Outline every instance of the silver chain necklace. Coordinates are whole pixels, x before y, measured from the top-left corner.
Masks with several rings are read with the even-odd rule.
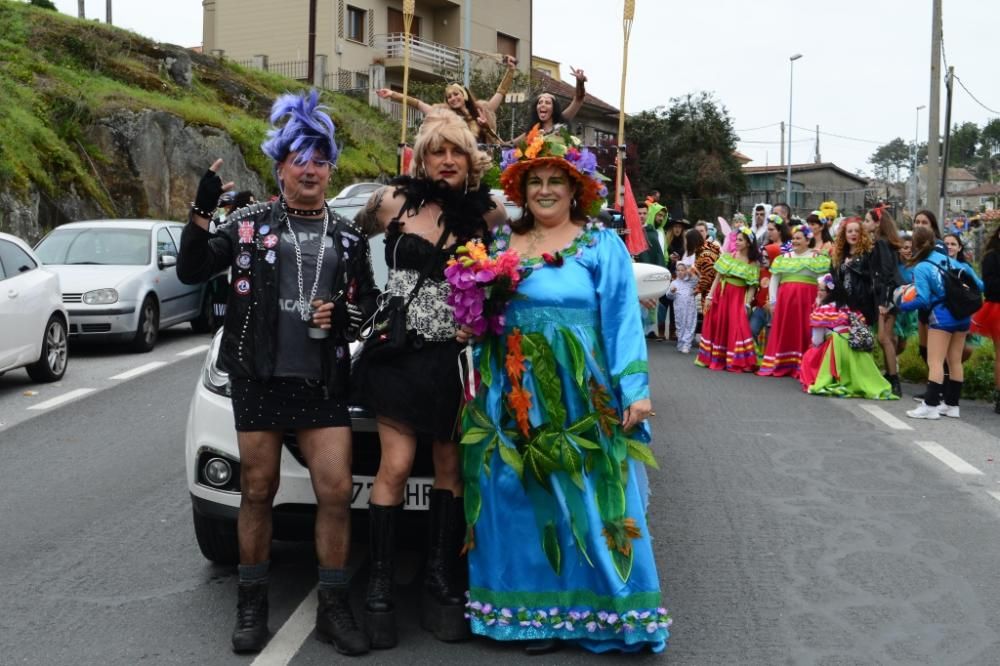
[[[287,223],[292,239],[296,259],[298,294],[299,315],[302,321],[308,323],[311,318],[311,314],[307,307],[307,302],[304,294],[303,273],[303,263],[301,249],[296,232],[287,214],[287,208],[282,200],[282,213],[283,221]],[[322,232],[320,238],[314,279],[308,301],[309,305],[314,300],[318,289],[324,258],[329,218],[328,210],[324,205],[323,212]]]

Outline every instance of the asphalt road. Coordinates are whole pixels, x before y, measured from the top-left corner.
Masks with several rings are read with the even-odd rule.
[[[653,344],[651,352],[659,473],[651,474],[651,523],[666,601],[674,616],[670,646],[664,655],[592,656],[573,650],[531,660],[540,664],[609,662],[691,664],[1000,664],[1000,578],[997,573],[1000,524],[999,419],[984,405],[963,405],[963,420],[916,424],[902,416],[912,400],[881,404],[805,396],[793,380],[728,375],[695,368],[669,344]],[[228,646],[235,602],[235,571],[206,563],[195,545],[183,467],[183,436],[187,407],[202,358],[176,355],[208,340],[179,334],[156,367],[127,379],[108,379],[152,362],[145,356],[108,356],[94,363],[93,392],[51,408],[23,413],[0,434],[0,664],[327,664],[338,656],[310,635],[315,566],[310,544],[277,543],[273,556],[271,628],[278,633],[269,652],[256,659],[231,655]],[[359,660],[379,664],[452,663],[487,660],[506,664],[524,658],[516,647],[480,641],[444,646],[422,632],[417,623],[416,556],[404,553],[401,646]],[[23,406],[24,385],[0,379],[0,406]],[[364,579],[364,548],[358,545],[354,565]]]

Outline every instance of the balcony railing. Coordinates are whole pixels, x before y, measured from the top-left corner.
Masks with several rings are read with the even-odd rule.
[[[456,69],[461,65],[461,57],[459,51],[445,45],[418,37],[411,36],[410,47],[410,59],[414,62],[427,64],[435,68]],[[387,58],[404,58],[404,33],[390,33],[388,34],[376,35],[376,48],[384,52]]]
[[[397,123],[401,121],[401,103],[386,99],[379,99],[378,104],[379,108]],[[412,129],[418,128],[423,121],[424,114],[413,107],[407,109],[407,126]]]

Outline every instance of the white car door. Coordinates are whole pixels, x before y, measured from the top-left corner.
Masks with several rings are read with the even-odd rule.
[[[50,308],[46,291],[46,281],[48,276],[38,269],[38,264],[22,249],[10,241],[0,238],[0,370],[34,362],[40,354],[42,339]]]

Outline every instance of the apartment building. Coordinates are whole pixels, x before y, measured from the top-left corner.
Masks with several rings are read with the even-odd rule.
[[[373,90],[383,87],[400,89],[403,80],[404,24],[401,0],[317,0],[315,84],[338,90],[368,91],[370,102],[393,114],[395,104],[376,98]],[[411,30],[410,79],[433,80],[442,69],[461,70],[469,57],[471,67],[480,62],[494,66],[497,61],[488,59],[492,53],[517,56],[520,68],[527,73],[531,55],[531,0],[416,0]],[[271,0],[203,0],[203,51],[298,79],[308,78],[308,2],[275,2]]]

